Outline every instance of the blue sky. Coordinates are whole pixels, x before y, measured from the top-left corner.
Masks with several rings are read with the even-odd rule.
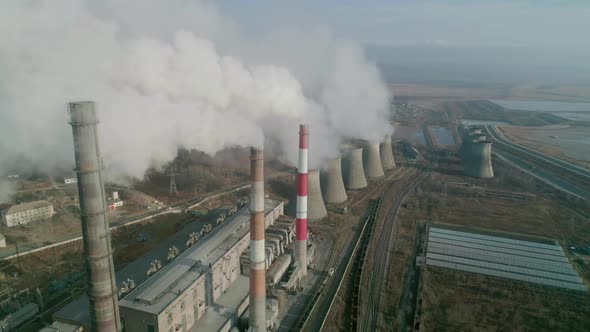
[[[444,46],[479,47],[509,47],[585,49],[590,49],[588,38],[590,31],[590,0],[548,0],[510,1],[498,0],[494,1],[462,0],[367,0],[363,1],[339,0],[261,1],[219,0],[215,2],[221,7],[223,12],[235,18],[248,31],[255,33],[262,31],[265,27],[280,24],[289,26],[308,25],[326,25],[338,36],[363,42],[390,45],[410,45],[433,44]]]

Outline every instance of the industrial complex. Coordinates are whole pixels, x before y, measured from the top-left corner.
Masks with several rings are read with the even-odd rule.
[[[93,102],[73,102],[68,105],[74,145],[75,178],[64,176],[44,187],[26,190],[15,203],[3,206],[0,248],[6,251],[4,275],[16,282],[27,278],[19,275],[37,257],[58,262],[58,254],[71,260],[67,275],[42,287],[9,288],[0,308],[8,313],[0,323],[4,331],[29,324],[43,331],[252,331],[390,330],[392,323],[404,330],[436,330],[436,326],[467,330],[494,327],[520,310],[517,303],[528,296],[540,313],[549,295],[578,323],[570,323],[574,330],[588,322],[584,315],[588,307],[588,253],[584,241],[590,240],[583,197],[588,198],[588,174],[586,169],[511,141],[498,126],[468,123],[399,124],[397,132],[378,141],[350,140],[340,147],[341,156],[309,169],[310,129],[303,123],[298,128],[297,165],[278,170],[262,146],[248,149],[243,181],[195,199],[181,197],[185,179],[181,173],[166,171],[157,198],[137,189],[151,190],[149,186],[133,188],[105,181],[97,111]],[[47,227],[61,227],[74,214],[82,224],[80,236],[48,241],[34,247],[18,247],[17,238]],[[495,296],[504,300],[505,307],[496,311],[498,319],[483,321],[465,317],[442,324],[448,312],[460,316],[462,300],[470,304],[469,312],[476,316],[487,309]],[[424,111],[405,103],[396,105],[405,122]],[[567,226],[555,221],[557,215],[568,220]],[[556,322],[548,318],[542,323],[554,327]],[[553,196],[565,208],[546,199]],[[405,136],[395,137],[407,129]]]

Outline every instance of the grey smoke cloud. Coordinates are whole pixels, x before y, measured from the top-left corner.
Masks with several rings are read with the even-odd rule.
[[[375,66],[367,62],[360,47],[354,43],[338,40],[325,31],[284,30],[277,26],[272,34],[255,38],[242,36],[236,26],[209,2],[149,0],[145,1],[120,1],[46,0],[30,1],[6,0],[0,13],[0,154],[4,159],[22,153],[36,163],[71,165],[73,155],[70,130],[66,122],[66,102],[73,100],[96,100],[99,113],[101,138],[105,163],[115,165],[122,174],[140,177],[148,165],[172,159],[178,146],[198,149],[211,154],[227,146],[263,145],[264,140],[278,142],[287,161],[296,164],[297,148],[297,127],[300,122],[309,122],[311,131],[311,164],[316,167],[326,159],[336,156],[341,141],[351,137],[378,140],[390,132],[388,102],[390,96]]]

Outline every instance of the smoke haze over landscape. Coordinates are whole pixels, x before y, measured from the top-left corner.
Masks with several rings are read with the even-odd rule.
[[[9,171],[11,159],[17,156],[48,169],[60,166],[71,167],[73,159],[71,133],[67,124],[66,107],[68,101],[92,100],[97,102],[104,163],[123,174],[141,178],[146,167],[173,159],[179,146],[196,149],[212,154],[225,147],[270,144],[278,144],[284,158],[296,165],[298,123],[309,123],[311,134],[310,163],[316,168],[326,159],[337,156],[340,143],[349,138],[379,140],[392,131],[388,121],[390,95],[375,65],[366,61],[362,48],[355,43],[335,38],[326,27],[304,29],[273,27],[264,36],[244,37],[239,28],[209,2],[191,1],[92,1],[62,0],[18,1],[8,0],[0,13],[0,105],[0,171]]]

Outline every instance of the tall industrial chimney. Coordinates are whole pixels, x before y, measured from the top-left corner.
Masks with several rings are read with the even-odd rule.
[[[379,144],[378,142],[368,142],[364,150],[364,157],[363,155],[365,173],[368,178],[376,178],[384,176],[384,173],[380,157]]]
[[[315,169],[309,171],[308,185],[309,185],[309,198],[308,207],[309,209],[308,218],[313,221],[320,220],[327,216],[327,211],[323,199],[321,190],[319,170]]]
[[[106,198],[102,176],[102,163],[99,146],[97,128],[98,121],[95,112],[94,102],[73,102],[69,104],[70,122],[72,127],[78,188],[79,194],[83,240],[86,268],[88,275],[88,288],[87,292],[90,302],[91,331],[121,331],[121,325],[119,313],[115,275],[110,237],[110,230],[106,214]]]
[[[341,203],[347,201],[347,196],[345,188],[342,175],[341,158],[337,158],[330,161],[328,165],[326,177],[325,175],[324,180],[325,187],[324,196],[326,203]]]
[[[392,150],[392,139],[391,135],[387,135],[385,138],[384,143],[383,141],[380,145],[380,155],[382,163],[383,169],[388,170],[394,169],[396,167]]]
[[[351,151],[345,159],[344,176],[344,183],[347,189],[352,190],[362,189],[367,187],[367,183],[364,170],[362,157],[363,151],[362,147]]]
[[[250,292],[249,327],[250,331],[266,331],[266,296],[265,273],[265,238],[264,201],[263,159],[263,149],[251,148],[250,158],[251,162],[251,178],[250,201]]]
[[[302,276],[307,275],[307,207],[308,185],[308,130],[306,125],[301,124],[299,134],[299,155],[297,181],[297,196],[296,219],[296,232],[295,255],[295,260],[300,266]]]

